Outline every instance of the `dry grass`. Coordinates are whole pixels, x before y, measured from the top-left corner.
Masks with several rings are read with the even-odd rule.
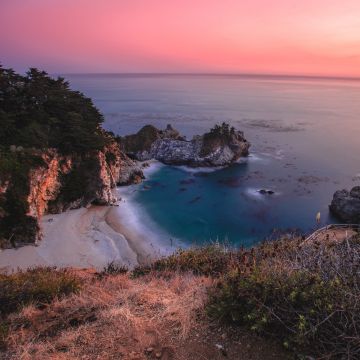
[[[207,290],[213,281],[208,278],[189,275],[173,275],[170,279],[151,275],[135,280],[125,275],[108,276],[100,280],[91,279],[79,294],[75,294],[61,300],[56,300],[44,309],[38,309],[33,306],[26,307],[18,314],[11,315],[7,354],[3,358],[10,359],[147,359],[157,355],[164,359],[171,357],[179,342],[186,338],[204,307],[207,297]],[[146,356],[146,350],[150,348],[154,349]]]
[[[12,312],[16,311],[25,305],[33,303],[39,305],[50,302],[54,298],[68,295],[79,290],[81,286],[81,279],[72,272],[66,269],[59,270],[49,267],[39,267],[24,271],[20,271],[10,274],[0,273],[0,317],[3,317]]]

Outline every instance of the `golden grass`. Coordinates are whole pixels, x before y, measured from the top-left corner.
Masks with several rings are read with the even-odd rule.
[[[42,311],[32,306],[25,307],[20,313],[11,315],[6,359],[147,359],[146,350],[151,350],[152,356],[159,356],[163,359],[169,358],[180,341],[187,337],[197,318],[197,314],[202,314],[207,298],[207,291],[213,281],[205,277],[197,277],[190,274],[174,274],[166,278],[150,275],[137,279],[130,279],[127,274],[108,276],[100,280],[88,279],[81,292],[60,300],[55,300]]]

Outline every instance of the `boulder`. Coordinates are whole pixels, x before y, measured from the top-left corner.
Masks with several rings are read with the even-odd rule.
[[[344,222],[349,223],[353,223],[355,224],[360,223],[360,186],[355,186],[351,191],[345,190],[336,191],[333,197],[333,199],[329,207],[331,212],[337,217]]]

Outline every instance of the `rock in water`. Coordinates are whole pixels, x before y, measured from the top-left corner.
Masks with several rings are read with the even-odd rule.
[[[261,189],[257,191],[259,192],[259,193],[263,195],[273,195],[275,192],[273,190]]]
[[[360,223],[360,186],[356,186],[350,191],[344,190],[336,191],[330,206],[330,211],[341,220],[347,223]]]
[[[192,140],[188,141],[176,130],[169,125],[165,130],[160,130],[150,125],[143,127],[137,134],[124,137],[121,141],[124,151],[130,156],[140,161],[155,159],[166,164],[175,165],[186,165],[194,167],[206,167],[223,166],[228,165],[236,161],[243,156],[247,156],[250,144],[244,137],[243,132],[231,128],[224,123],[220,126],[216,126],[207,133],[201,136],[195,136]]]

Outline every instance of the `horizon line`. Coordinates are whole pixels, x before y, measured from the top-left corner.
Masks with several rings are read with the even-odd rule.
[[[289,78],[308,79],[341,80],[360,81],[360,76],[327,75],[296,74],[287,74],[265,73],[225,73],[218,72],[214,73],[210,72],[56,72],[49,75],[80,76],[148,76],[229,76],[236,77],[271,78]]]

